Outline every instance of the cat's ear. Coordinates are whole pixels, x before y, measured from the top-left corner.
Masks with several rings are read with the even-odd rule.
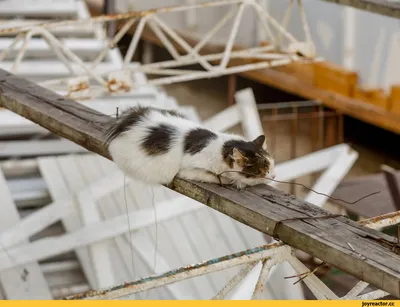
[[[259,147],[265,150],[267,149],[266,137],[264,135],[260,135],[260,136],[256,138],[253,142],[255,144]]]
[[[234,147],[232,152],[232,156],[231,156],[233,160],[240,165],[244,165],[244,163],[248,160],[240,151],[240,150]]]

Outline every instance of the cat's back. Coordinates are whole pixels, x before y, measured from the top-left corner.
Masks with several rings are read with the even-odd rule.
[[[196,123],[187,119],[181,114],[174,110],[163,109],[147,106],[137,106],[128,109],[122,113],[120,117],[112,124],[106,135],[106,144],[110,144],[116,138],[124,136],[133,136],[135,135],[145,137],[145,134],[150,134],[158,132],[166,136],[169,134],[176,136],[196,126]]]
[[[182,143],[185,133],[192,127],[196,126],[196,123],[189,121],[176,111],[149,107],[135,107],[124,112],[117,120],[108,131],[107,136],[108,149],[113,159],[125,173],[129,174],[133,177],[152,183],[158,183],[162,184],[170,182],[179,171],[183,154],[182,149]]]

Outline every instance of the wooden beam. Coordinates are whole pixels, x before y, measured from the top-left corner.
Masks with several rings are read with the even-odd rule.
[[[362,100],[344,96],[328,90],[320,89],[312,85],[302,81],[288,74],[272,69],[262,69],[262,70],[243,72],[242,76],[264,84],[267,84],[284,91],[310,99],[319,100],[326,106],[344,114],[393,132],[400,134],[400,116],[396,115],[376,106],[370,104]]]
[[[324,1],[334,3],[341,5],[349,6],[357,9],[364,10],[369,12],[387,16],[396,18],[400,18],[400,3],[392,0],[321,0]]]
[[[103,135],[109,125],[110,117],[82,105],[39,86],[32,82],[15,76],[4,70],[0,70],[0,104],[4,107],[36,123],[54,133],[78,144],[86,144],[81,146],[106,157],[110,158],[107,150],[103,145],[104,140]],[[76,115],[80,113],[85,114],[81,117]]]
[[[397,242],[395,238],[359,225],[345,217],[333,215],[311,204],[268,186],[259,186],[240,193],[233,188],[184,180],[175,177],[169,188],[198,201],[232,218],[266,234],[272,236],[294,247],[302,250],[352,275],[400,298],[400,255],[393,251],[393,245]],[[110,159],[108,151],[104,145],[104,133],[114,119],[90,109],[21,78],[0,69],[0,104],[5,107],[35,122],[54,133],[66,138],[91,151]],[[348,243],[353,246],[353,250]]]

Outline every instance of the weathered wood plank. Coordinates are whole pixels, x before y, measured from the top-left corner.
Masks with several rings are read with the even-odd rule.
[[[322,216],[326,217],[329,213],[311,204],[268,186],[255,187],[245,192],[239,192],[228,187],[187,181],[175,177],[169,188],[196,200],[264,233],[273,236],[294,247],[309,253],[395,296],[400,297],[400,256],[376,238],[382,239],[388,244],[396,244],[395,238],[359,225],[343,217],[332,216],[327,218],[317,219]],[[0,70],[0,101],[3,106],[41,125],[47,129],[109,159],[109,154],[103,143],[103,136],[106,128],[112,118],[98,113],[73,101],[59,96],[28,81]],[[284,220],[300,217],[307,219],[286,221]],[[356,252],[351,249],[348,242],[355,248]]]
[[[105,156],[109,158],[108,151],[103,145],[103,134],[106,129],[109,122],[110,118],[98,112],[59,95],[51,91],[41,87],[32,82],[15,76],[3,70],[0,70],[0,101],[1,105],[53,132],[60,136],[73,141],[78,144],[87,144],[82,146],[89,150]],[[76,115],[81,113],[85,115],[82,117]]]
[[[241,73],[243,77],[265,84],[269,85],[287,92],[309,99],[320,100],[326,106],[344,114],[393,132],[400,135],[400,117],[383,109],[373,105],[366,103],[362,100],[344,96],[331,91],[320,89],[312,85],[308,84],[289,74],[272,69],[261,69],[254,71],[248,71]]]
[[[378,14],[396,18],[400,18],[400,3],[392,0],[322,0],[324,1],[352,7],[355,8]]]

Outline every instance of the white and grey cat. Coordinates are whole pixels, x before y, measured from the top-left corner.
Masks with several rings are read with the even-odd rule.
[[[149,107],[138,106],[124,111],[108,130],[106,136],[106,142],[109,151],[115,163],[129,176],[153,184],[168,184],[177,176],[184,179],[213,183],[231,184],[239,188],[271,182],[267,179],[275,177],[274,166],[274,160],[267,150],[265,135],[261,135],[252,141],[246,141],[242,136],[226,133],[212,132],[201,125],[187,119],[176,111]],[[220,179],[216,176],[223,173]],[[226,171],[240,171],[224,173]]]

